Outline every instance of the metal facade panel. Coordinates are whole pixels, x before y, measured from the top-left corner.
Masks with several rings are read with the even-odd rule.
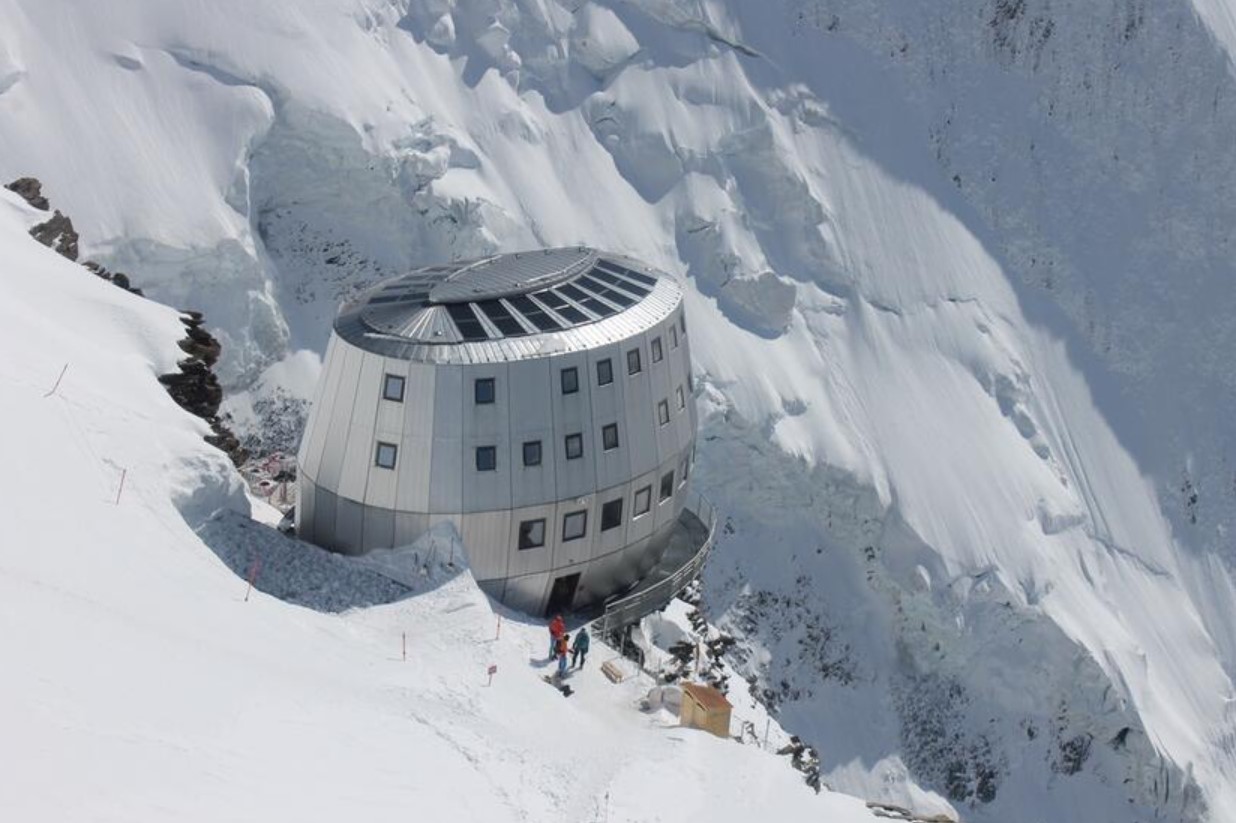
[[[305,431],[302,437],[297,459],[298,471],[306,473],[312,478],[318,477],[323,447],[326,442],[333,404],[341,370],[338,360],[341,345],[336,335],[332,333],[329,339],[323,363],[323,369],[316,387],[313,405],[310,407]]]
[[[384,358],[367,352],[362,357],[349,430],[347,448],[343,458],[343,465],[336,491],[340,496],[362,502],[366,500],[366,489],[370,471],[375,462],[375,450],[377,441],[374,430]],[[379,469],[389,475],[394,475],[394,469]],[[398,464],[398,453],[396,459],[396,469]]]
[[[396,493],[396,508],[401,511],[428,512],[434,419],[436,368],[413,363],[409,368],[405,392],[403,434],[401,440],[401,459],[397,467],[398,477]]]
[[[333,392],[334,401],[331,405],[327,438],[324,444],[321,464],[316,479],[320,487],[337,491],[347,449],[357,384],[360,378],[360,366],[365,353],[355,347],[341,343],[340,347],[342,356],[339,361],[338,379]]]
[[[561,436],[554,433],[552,409],[548,401],[551,389],[552,359],[547,358],[508,365],[509,439],[509,463],[512,467],[511,477],[511,505],[517,507],[545,503],[554,500],[557,494],[555,455],[561,452]],[[534,440],[541,441],[541,465],[532,467],[523,466],[522,443]]]
[[[406,415],[404,406],[408,401],[408,389],[407,378],[410,364],[396,359],[384,358],[382,364],[382,373],[379,378],[379,388],[375,429],[379,435],[385,435],[384,439],[395,438],[392,442],[397,442],[402,435],[404,419]],[[404,379],[404,397],[402,401],[384,399],[381,388],[385,386],[386,375],[394,375]]]
[[[569,354],[551,358],[550,389],[548,402],[552,410],[556,444],[555,451],[556,495],[558,499],[581,497],[592,493],[596,487],[595,461],[596,451],[593,445],[593,436],[590,397],[584,383],[588,366],[587,357],[582,354]],[[580,390],[572,394],[564,395],[561,389],[562,369],[575,368],[580,376]],[[579,433],[582,439],[582,455],[569,460],[566,452],[566,438]]]
[[[335,542],[335,527],[337,511],[337,496],[328,490],[319,486],[314,493],[314,516],[313,527],[314,539],[321,545],[334,548]]]
[[[315,506],[315,498],[316,484],[306,478],[298,476],[298,496],[295,508],[295,525],[297,536],[304,540],[316,543],[313,531],[313,521]]]
[[[511,517],[509,510],[471,514],[465,514],[462,518],[463,527],[461,536],[468,555],[469,564],[475,579],[506,578],[511,544],[509,540]]]
[[[355,555],[361,553],[363,549],[363,542],[364,506],[359,502],[340,496],[337,500],[336,506],[335,533],[332,548],[345,554]]]
[[[462,440],[462,498],[461,511],[466,513],[510,508],[511,500],[512,465],[509,456],[510,384],[507,367],[505,363],[465,367],[462,371],[464,390]],[[474,402],[474,382],[478,379],[495,379],[495,397],[493,403],[479,404]],[[493,447],[495,451],[495,466],[493,470],[481,471],[477,469],[477,448]]]
[[[508,579],[505,588],[505,601],[510,607],[531,614],[539,615],[543,613],[547,595],[550,578],[548,574],[537,574]]]
[[[412,544],[428,530],[430,518],[428,514],[399,511],[395,513],[395,529],[392,547],[405,546]]]
[[[552,565],[552,557],[556,534],[554,522],[554,504],[518,508],[511,513],[508,533],[505,545],[508,549],[507,566],[507,574],[512,577],[536,572],[547,571]],[[518,546],[519,528],[523,522],[545,518],[545,546],[520,550]]]
[[[599,510],[595,507],[593,498],[589,496],[561,501],[555,505],[551,532],[554,536],[551,569],[559,570],[565,567],[582,563],[590,559],[592,555],[594,538],[598,528]],[[587,512],[586,530],[583,537],[572,540],[565,540],[563,533],[565,515],[582,510]]]
[[[366,551],[376,548],[388,548],[394,546],[395,522],[395,512],[388,508],[366,505],[364,509],[364,521],[363,528],[362,549]]]
[[[463,368],[455,366],[442,366],[438,368],[434,391],[434,418],[429,491],[429,512],[441,514],[460,513],[462,506],[462,483],[461,464],[462,442],[462,414],[464,401]],[[471,403],[473,397],[471,384],[467,388],[467,402]]]
[[[648,348],[641,337],[633,339],[620,347],[623,353],[620,360],[621,378],[624,382],[623,390],[630,470],[635,475],[653,470],[658,465],[655,409],[647,364],[649,355]],[[642,367],[640,372],[634,375],[627,375],[627,353],[633,349],[639,349]]]
[[[629,484],[621,484],[598,492],[595,496],[596,524],[591,558],[601,557],[620,549],[626,544],[627,528],[631,518],[632,504]],[[602,531],[602,514],[605,503],[620,499],[622,506],[620,523],[615,527]]]
[[[630,510],[626,515],[627,524],[626,539],[631,542],[650,536],[655,530],[655,522],[656,518],[652,508],[647,512],[641,515],[635,515],[635,498],[639,490],[645,487],[649,488],[650,494],[650,506],[655,507],[657,500],[657,488],[658,478],[655,471],[646,473],[635,478],[630,485],[631,490],[628,499]]]
[[[625,481],[630,478],[631,464],[630,437],[625,404],[625,380],[621,379],[625,371],[624,355],[620,346],[608,346],[589,353],[588,358],[587,383],[591,397],[593,424],[593,451],[596,456],[595,467],[597,488],[606,488]],[[596,368],[598,361],[609,359],[613,372],[613,382],[603,386],[597,385]],[[617,425],[619,447],[608,452],[604,450],[604,427],[610,424]]]

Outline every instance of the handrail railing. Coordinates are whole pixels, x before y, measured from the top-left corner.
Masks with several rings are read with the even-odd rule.
[[[702,494],[692,491],[684,508],[698,518],[705,530],[705,538],[690,559],[667,577],[643,589],[612,601],[606,605],[603,613],[593,624],[595,634],[602,637],[617,631],[666,606],[698,576],[712,548],[715,536],[716,513],[714,508]]]

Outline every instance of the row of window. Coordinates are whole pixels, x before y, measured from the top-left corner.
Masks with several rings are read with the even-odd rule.
[[[397,460],[398,445],[379,440],[375,453],[375,466],[394,470]],[[475,466],[477,471],[494,471],[497,467],[497,447],[493,445],[475,447]],[[525,467],[533,467],[542,465],[542,440],[533,440],[522,443],[522,462]],[[584,449],[582,432],[565,435],[564,442],[564,452],[567,460],[582,459]],[[615,422],[602,426],[602,445],[605,452],[616,450],[620,446],[618,426]],[[669,414],[667,400],[662,400],[658,405],[658,412],[662,426],[669,423]],[[685,401],[681,386],[678,390],[679,410],[685,409]]]
[[[517,547],[522,550],[544,547],[546,540],[546,518],[537,518],[520,522]],[[563,514],[562,541],[567,542],[584,538],[587,533],[588,510],[579,510]],[[624,498],[620,497],[606,502],[602,505],[600,531],[604,532],[620,526],[623,521]],[[652,506],[652,486],[648,484],[633,493],[632,521],[648,513]],[[659,495],[658,503],[662,503],[672,498],[674,492],[675,470],[670,470],[661,477],[658,491]],[[679,487],[685,483],[690,466],[689,459],[683,459]]]
[[[403,376],[385,373],[382,394],[383,399],[395,402],[403,402],[406,382]],[[476,378],[474,385],[474,402],[478,405],[494,404],[496,397],[495,377]],[[560,382],[562,395],[578,393],[580,386],[578,368],[572,366],[560,369]],[[613,366],[610,358],[604,358],[596,362],[597,386],[605,386],[613,383]],[[632,376],[642,372],[641,350],[637,347],[626,352],[628,375]],[[670,348],[677,348],[679,344],[678,327],[686,334],[685,314],[679,317],[679,326],[669,325]],[[663,361],[662,337],[656,336],[651,340],[650,347],[651,356],[654,363]],[[687,382],[691,385],[691,375]]]

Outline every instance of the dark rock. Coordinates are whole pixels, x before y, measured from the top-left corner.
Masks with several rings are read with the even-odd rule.
[[[19,195],[32,207],[44,211],[48,211],[50,207],[49,201],[41,194],[41,183],[37,178],[29,177],[22,177],[6,185],[5,188]]]
[[[56,209],[50,219],[33,227],[30,231],[31,235],[40,242],[56,251],[69,260],[76,261],[78,257],[78,246],[79,236],[73,227],[72,220]]]
[[[205,438],[207,442],[225,452],[238,468],[248,459],[248,454],[237,437],[217,413],[223,398],[223,391],[212,369],[222,350],[219,342],[202,327],[204,317],[199,311],[182,312],[181,321],[186,326],[186,335],[177,345],[190,356],[178,363],[179,372],[162,375],[158,378],[178,405],[191,413],[210,422],[212,433]],[[124,277],[118,272],[113,278]]]
[[[166,388],[178,405],[196,415],[208,420],[216,415],[223,398],[223,392],[216,376],[206,364],[197,360],[187,359],[179,363],[180,372],[161,375],[158,379]]]

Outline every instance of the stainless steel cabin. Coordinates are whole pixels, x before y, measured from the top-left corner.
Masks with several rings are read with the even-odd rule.
[[[474,576],[489,595],[531,613],[584,607],[630,587],[659,562],[687,500],[697,424],[682,289],[673,279],[630,259],[585,248],[562,248],[505,255],[421,269],[380,284],[341,308],[328,346],[323,373],[299,453],[298,535],[343,554],[408,544],[437,522],[454,522],[463,540]]]

